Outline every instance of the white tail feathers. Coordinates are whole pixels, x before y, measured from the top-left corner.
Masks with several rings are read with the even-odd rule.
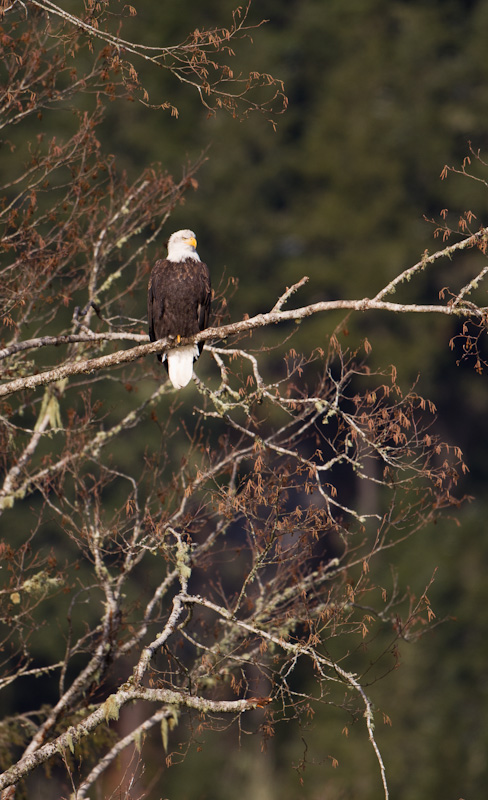
[[[199,353],[197,345],[188,345],[168,351],[166,355],[168,366],[168,370],[169,378],[174,388],[180,389],[187,385],[192,378],[193,370],[193,360],[198,357]]]

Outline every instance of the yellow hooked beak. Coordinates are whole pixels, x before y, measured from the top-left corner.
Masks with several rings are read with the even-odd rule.
[[[184,241],[191,246],[196,250],[197,244],[196,238],[192,237]]]

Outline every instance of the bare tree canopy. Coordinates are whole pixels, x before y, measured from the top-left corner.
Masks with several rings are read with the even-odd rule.
[[[0,490],[2,663],[0,689],[9,699],[0,728],[0,789],[5,800],[28,792],[29,780],[49,768],[73,799],[87,798],[126,750],[134,747],[143,763],[146,740],[157,729],[168,766],[181,760],[200,730],[250,726],[268,740],[280,722],[306,719],[319,706],[334,705],[361,722],[378,764],[378,792],[389,798],[388,773],[375,736],[376,711],[361,677],[361,643],[374,628],[388,630],[387,672],[395,667],[395,644],[401,639],[412,641],[433,621],[427,587],[419,598],[400,585],[380,586],[374,574],[375,559],[460,504],[455,487],[464,468],[461,451],[441,441],[431,430],[435,409],[413,389],[402,393],[393,367],[375,372],[368,365],[369,343],[348,349],[331,312],[449,315],[460,319],[466,349],[475,352],[477,333],[485,329],[487,309],[473,302],[472,294],[486,276],[487,228],[460,230],[458,241],[423,256],[369,298],[326,300],[290,307],[307,280],[305,276],[269,302],[270,311],[229,323],[225,287],[217,292],[212,326],[180,344],[206,343],[193,388],[175,393],[154,357],[175,343],[147,341],[144,297],[154,254],[162,252],[171,214],[187,190],[195,187],[199,162],[187,166],[178,180],[157,165],[144,169],[134,183],[118,171],[114,157],[104,151],[99,136],[106,101],[129,94],[145,104],[176,111],[169,101],[150,99],[136,72],[138,59],[167,70],[194,89],[210,112],[225,109],[236,115],[286,105],[280,82],[264,74],[234,75],[227,62],[240,38],[250,34],[249,6],[234,13],[230,27],[192,32],[182,44],[151,47],[124,39],[111,3],[88,2],[78,17],[46,0],[2,1],[4,77],[0,99],[0,127],[15,164],[2,188],[0,208],[2,321],[0,407],[3,475]],[[470,250],[481,255],[469,279],[434,303],[391,298],[421,274]],[[44,113],[86,94],[94,101],[74,114],[75,131],[67,137],[35,133]],[[293,349],[294,331],[319,318],[323,337],[302,354]],[[25,161],[16,158],[15,133],[32,122]],[[117,724],[125,713],[130,730]]]

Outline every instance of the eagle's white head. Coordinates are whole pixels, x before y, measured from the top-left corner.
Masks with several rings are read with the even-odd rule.
[[[168,255],[167,257],[169,261],[178,262],[183,261],[188,258],[201,261],[196,251],[197,243],[195,233],[187,228],[176,232],[171,235],[168,242]]]

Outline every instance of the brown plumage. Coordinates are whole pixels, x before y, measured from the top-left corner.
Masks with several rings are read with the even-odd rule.
[[[194,233],[188,230],[175,232],[170,238],[168,244],[168,258],[156,262],[152,271],[148,288],[148,313],[149,335],[152,342],[169,336],[184,338],[195,334],[207,327],[211,302],[211,285],[208,267],[200,259],[196,251],[196,241]],[[176,388],[181,388],[188,383],[192,375],[193,361],[199,357],[203,344],[171,348],[164,356],[158,355],[158,359],[166,364],[171,381]]]

